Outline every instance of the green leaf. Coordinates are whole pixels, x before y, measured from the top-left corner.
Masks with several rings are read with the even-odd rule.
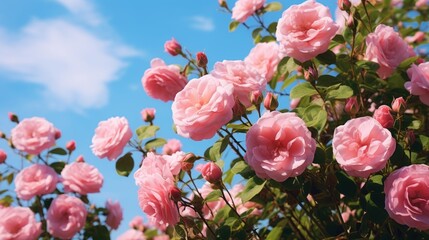
[[[359,61],[356,62],[356,63],[359,68],[368,70],[377,71],[380,66],[379,64],[371,61],[361,60]]]
[[[181,239],[186,239],[187,235],[186,234],[186,230],[181,226],[183,225],[176,224],[174,227],[175,232],[180,238]]]
[[[293,88],[292,89],[290,93],[290,96],[292,99],[297,98],[301,98],[306,96],[310,96],[318,94],[317,92],[309,82],[304,82],[302,83],[297,85]]]
[[[255,176],[251,178],[250,178],[247,183],[245,188],[240,194],[240,196],[242,200],[242,202],[247,202],[253,198],[255,196],[260,193],[266,183],[267,182]]]
[[[252,32],[252,38],[256,38],[259,34],[260,36],[260,32],[264,29],[260,27],[259,28],[255,28]]]
[[[267,234],[266,240],[276,240],[281,239],[281,236],[283,232],[283,227],[277,226],[275,227],[274,227],[268,235]]]
[[[249,167],[244,161],[239,161],[234,164],[234,165],[231,169],[231,170],[234,174],[238,174]]]
[[[238,26],[239,26],[240,22],[236,21],[232,21],[231,23],[230,21],[229,27],[229,31],[231,32],[235,31]]]
[[[335,171],[336,178],[337,176],[338,183],[336,187],[338,191],[348,197],[352,197],[356,196],[357,192],[358,189],[356,184],[352,178],[342,171],[337,171],[336,173]]]
[[[217,141],[210,147],[205,151],[204,155],[205,157],[216,161],[220,159],[222,154],[225,150],[228,145],[229,141],[229,136],[224,137],[226,138],[222,138]]]
[[[4,206],[5,207],[6,207],[10,206],[13,202],[13,200],[12,196],[8,195],[7,195],[1,199],[0,200],[0,205]]]
[[[168,142],[165,139],[161,138],[156,138],[151,140],[150,139],[147,143],[146,141],[145,148],[147,150],[154,149],[158,147],[160,147],[166,144]]]
[[[316,149],[314,160],[313,162],[317,164],[325,164],[326,159],[326,155],[324,150],[322,148],[318,147]]]
[[[337,99],[346,99],[352,96],[353,96],[353,89],[352,89],[348,86],[344,85],[340,85],[338,89],[331,90],[327,92],[326,98],[330,100]]]
[[[273,33],[275,33],[277,29],[277,22],[272,22],[268,27],[268,32]]]
[[[419,135],[419,138],[422,144],[423,148],[423,150],[428,151],[429,151],[429,137],[428,137],[424,135]]]
[[[5,177],[5,178],[7,181],[9,185],[13,182],[14,176],[14,172],[11,172],[10,174]]]
[[[228,217],[230,212],[231,212],[231,208],[229,206],[225,206],[219,210],[215,215],[214,219],[212,220],[215,222],[220,222],[227,218]]]
[[[210,202],[219,200],[219,199],[222,195],[222,194],[221,190],[217,189],[214,190],[207,195],[204,200],[206,201],[204,202]]]
[[[263,38],[259,41],[262,42],[275,42],[276,40],[276,38],[270,35],[262,37]]]
[[[65,149],[58,147],[59,148],[55,148],[53,149],[48,152],[50,154],[63,155],[67,155],[67,151]]]
[[[143,126],[139,127],[136,131],[137,137],[138,135],[139,140],[142,140],[147,138],[154,137],[156,133],[160,128],[160,127],[152,125],[153,126]]]
[[[306,122],[307,127],[313,127],[320,131],[324,128],[327,121],[327,115],[328,117],[326,110],[321,106],[316,104],[312,104],[306,108],[305,109],[302,115],[302,119]]]
[[[128,177],[134,167],[134,161],[132,157],[132,153],[126,153],[126,154],[119,158],[116,163],[116,170],[118,174],[119,175]]]
[[[280,11],[282,8],[282,4],[278,2],[272,2],[268,4],[267,4],[264,9],[264,10],[268,12],[275,11]]]
[[[339,78],[329,75],[320,75],[318,79],[317,80],[317,84],[315,84],[319,87],[328,87],[341,83],[341,80]]]
[[[247,133],[247,132],[250,128],[250,126],[243,124],[235,124],[231,123],[226,125],[228,129],[229,128],[230,128],[234,130],[234,132],[238,132]]]
[[[385,198],[384,194],[375,192],[373,193],[369,193],[365,196],[366,206],[366,211],[371,218],[372,221],[379,224],[383,223],[387,217],[387,213],[384,208],[384,204]]]
[[[93,226],[93,239],[97,239],[110,240],[110,233],[106,226],[102,225],[97,225]]]
[[[62,161],[57,161],[59,162],[54,162],[49,165],[50,167],[54,169],[56,173],[61,174],[62,171],[66,164],[66,163]]]
[[[335,64],[336,62],[336,54],[329,50],[323,53],[318,55],[316,58],[321,62],[328,65]]]
[[[341,44],[346,42],[345,41],[345,40],[343,36],[341,35],[337,35],[331,40],[333,41]]]
[[[399,64],[398,68],[401,69],[405,70],[409,68],[411,64],[413,64],[416,60],[420,58],[419,56],[414,56],[409,58],[408,58],[403,61]]]
[[[217,229],[216,230],[215,235],[216,233],[216,239],[230,239],[231,235],[231,231],[230,227],[224,225],[222,226]]]

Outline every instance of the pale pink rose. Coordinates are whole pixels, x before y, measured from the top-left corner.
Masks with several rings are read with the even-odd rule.
[[[307,128],[304,121],[293,113],[281,113],[277,111],[266,112],[249,130],[246,136],[246,147],[248,150],[244,158],[245,160],[255,172],[258,177],[266,179],[273,179],[281,183],[290,177],[295,177],[304,172],[308,165],[312,164],[316,148],[316,141],[311,137],[311,133]]]
[[[416,7],[418,8],[422,8],[423,7],[429,5],[429,0],[418,0],[416,3]]]
[[[163,154],[170,155],[176,152],[181,151],[182,145],[180,141],[176,139],[169,139],[165,145],[163,147]]]
[[[243,61],[228,61],[224,60],[223,62],[219,62],[215,63],[214,68],[211,74],[215,77],[234,85],[234,97],[242,104],[246,107],[250,107],[252,104],[250,99],[252,91],[264,91],[267,84],[267,80],[259,74],[257,70],[252,67],[248,65]]]
[[[166,160],[173,175],[177,175],[180,173],[182,162],[186,155],[187,154],[181,151],[177,151],[179,152],[176,152],[171,155],[162,155],[165,160]]]
[[[347,172],[350,176],[366,178],[371,174],[380,171],[385,167],[388,160],[394,153],[396,146],[396,142],[389,131],[373,118],[367,116],[349,120],[343,125],[339,126],[335,129],[332,143],[334,156],[342,169]]]
[[[262,8],[266,1],[267,0],[237,0],[232,10],[232,16],[231,18],[237,21],[242,23],[244,22],[253,14],[258,10]]]
[[[395,99],[392,101],[391,107],[392,105],[392,110],[395,112],[399,112],[406,109],[406,101],[402,98],[404,97],[400,97]]]
[[[124,148],[128,142],[131,138],[133,134],[125,117],[112,117],[107,120],[99,122],[98,126],[95,130],[95,133],[92,139],[92,146],[91,144],[92,151],[97,157],[102,158],[106,157],[110,160],[114,160],[120,155],[122,154]]]
[[[409,81],[404,84],[405,88],[409,91],[411,95],[414,95],[419,96],[421,102],[429,106],[429,62],[424,62],[426,63],[419,64],[418,66],[413,64],[407,71],[408,77],[412,80],[410,81]]]
[[[422,42],[425,38],[425,33],[421,31],[416,32],[413,36],[409,36],[405,37],[405,41],[409,43],[418,43]]]
[[[293,5],[283,12],[283,16],[279,19],[276,34],[277,40],[279,41],[281,51],[286,55],[294,58],[302,62],[309,60],[328,50],[330,42],[336,34],[339,27],[332,19],[329,8],[313,0],[308,0],[301,4],[297,5]]]
[[[103,177],[96,167],[93,166],[84,162],[75,162],[66,165],[63,169],[61,173],[62,178],[62,182],[64,186],[64,192],[75,192],[80,194],[85,195],[89,193],[95,193],[99,192],[103,184]]]
[[[11,130],[11,136],[13,145],[19,150],[23,151],[29,154],[38,155],[44,150],[49,148],[55,145],[55,139],[56,130],[52,123],[49,122],[43,118],[37,117],[32,118],[24,119],[16,126]]]
[[[406,59],[415,55],[415,54],[409,46],[392,27],[381,24],[377,26],[374,32],[369,34],[366,39],[366,44],[367,46],[365,55],[365,59],[378,63],[381,67],[376,71],[380,77],[384,79],[388,77],[392,74],[402,61]]]
[[[339,28],[338,29],[336,33],[337,34],[342,34],[345,29],[346,29],[346,25],[347,21],[349,18],[349,14],[345,11],[340,10],[338,7],[337,7],[335,11],[335,21]]]
[[[135,216],[129,223],[129,227],[132,228],[142,231],[143,231],[145,227],[143,223],[143,218],[140,216]]]
[[[62,194],[53,200],[49,208],[47,215],[47,228],[49,233],[53,236],[58,238],[69,239],[71,238],[84,227],[87,215],[87,211],[83,202],[79,198]]]
[[[168,235],[164,234],[156,236],[152,239],[155,240],[170,240],[170,237]]]
[[[133,229],[129,229],[117,238],[117,240],[146,240],[146,238],[142,231],[140,231]]]
[[[36,221],[35,215],[29,208],[21,207],[8,207],[6,208],[0,208],[0,239],[5,240],[36,240],[42,232],[41,223]]]
[[[56,189],[56,185],[59,180],[57,173],[50,167],[45,165],[39,164],[34,164],[22,170],[16,175],[15,180],[15,191],[18,197],[23,200],[29,200],[37,195],[42,195],[52,193]]]
[[[182,51],[182,46],[173,38],[170,40],[165,42],[164,47],[165,52],[169,53],[170,55],[175,56],[181,53]]]
[[[392,110],[389,106],[385,105],[381,105],[375,110],[373,114],[373,118],[377,120],[383,127],[388,128],[392,128],[394,124],[394,119],[390,112]]]
[[[281,54],[279,52],[279,45],[273,41],[268,43],[259,43],[253,48],[245,59],[245,63],[250,66],[256,69],[259,73],[261,75],[268,81],[270,81],[274,75],[275,71],[277,70],[277,66],[282,58]]]
[[[184,137],[187,137],[197,141],[212,138],[221,127],[232,119],[233,113],[232,109],[235,103],[233,95],[233,85],[223,82],[209,74],[197,79],[191,80],[182,91],[177,94],[172,106],[172,110],[173,118],[178,134]]]
[[[174,175],[177,175],[180,171],[180,158],[177,164],[176,159],[170,158],[166,158],[161,155],[156,155],[155,153],[149,152],[143,161],[140,167],[134,174],[136,185],[140,187],[144,187],[142,180],[147,177],[151,175],[159,174],[165,179],[169,179],[174,182]],[[167,156],[169,155],[164,155]]]
[[[187,83],[187,78],[180,73],[180,68],[175,65],[171,65],[167,66],[164,61],[158,58],[156,58],[151,61],[151,68],[146,70],[142,78],[142,84],[144,89],[148,96],[157,99],[161,100],[165,102],[169,101],[174,100],[176,94],[184,88]]]
[[[115,229],[116,230],[119,226],[123,218],[123,211],[119,202],[118,201],[114,202],[110,200],[109,199],[106,203],[107,214],[106,219],[106,224],[113,229]]]
[[[429,210],[428,206],[429,200],[429,166],[422,164],[416,164],[400,168],[389,175],[384,182],[385,202],[385,208],[391,218],[397,222],[423,231],[429,229]]]

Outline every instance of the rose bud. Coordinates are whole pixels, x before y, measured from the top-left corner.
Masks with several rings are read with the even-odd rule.
[[[152,108],[146,108],[141,111],[142,119],[146,122],[151,122],[153,121],[155,117],[156,109]]]
[[[338,8],[343,11],[349,11],[351,7],[351,2],[348,0],[338,0]]]
[[[346,102],[344,109],[344,111],[352,116],[355,116],[359,110],[360,109],[358,101],[356,96],[354,96],[352,97],[347,99]]]
[[[314,68],[310,67],[307,71],[304,72],[304,77],[307,81],[312,82],[314,82],[318,77],[318,70]]]
[[[79,155],[76,159],[75,161],[78,162],[85,162],[84,159],[85,158],[81,155]]]
[[[413,143],[414,143],[416,139],[414,131],[412,129],[408,129],[406,132],[406,141],[410,147]]]
[[[218,183],[222,178],[222,171],[219,166],[212,162],[210,162],[201,167],[201,173],[204,179],[211,183]]]
[[[180,189],[174,186],[170,190],[170,197],[173,201],[178,202],[181,200],[181,193]]]
[[[7,154],[2,150],[0,150],[0,164],[4,163],[7,158]]]
[[[277,99],[277,95],[272,94],[274,93],[268,92],[264,100],[264,105],[265,109],[270,110],[268,111],[273,111],[277,108],[279,104]]]
[[[10,120],[11,121],[17,123],[19,123],[19,120],[17,115],[11,112],[10,113],[9,111],[8,116]]]
[[[402,98],[404,97],[400,97],[395,99],[392,101],[392,110],[395,112],[400,112],[406,109],[406,103],[404,99]]]
[[[170,40],[165,42],[164,46],[165,52],[169,53],[170,55],[175,56],[181,53],[182,51],[182,46],[173,38]]]
[[[394,123],[394,119],[390,112],[391,110],[391,108],[390,107],[386,105],[383,105],[374,111],[373,118],[377,120],[383,127],[388,128],[389,128],[393,127]]]
[[[181,170],[185,172],[187,172],[191,171],[194,165],[194,163],[196,160],[196,156],[192,153],[187,153],[183,158],[181,161]]]
[[[73,152],[76,148],[76,144],[74,140],[69,141],[66,145],[66,148],[69,152]]]
[[[263,101],[263,96],[261,92],[262,91],[253,91],[250,96],[250,99],[253,105],[254,104],[256,106],[260,105]]]
[[[208,60],[206,54],[203,52],[197,52],[196,57],[196,61],[198,66],[204,68],[207,66],[208,62]]]
[[[57,139],[61,138],[62,134],[60,130],[59,129],[55,129],[55,139]]]

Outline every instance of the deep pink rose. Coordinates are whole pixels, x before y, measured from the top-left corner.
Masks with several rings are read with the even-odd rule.
[[[7,156],[6,152],[0,149],[0,164],[4,163],[6,161],[7,157]]]
[[[197,141],[212,138],[221,127],[232,119],[233,113],[232,109],[235,103],[233,95],[234,88],[232,84],[228,84],[216,78],[209,74],[197,79],[191,80],[182,91],[177,94],[172,106],[173,119],[179,135],[190,138]]]
[[[93,152],[97,157],[102,158],[106,157],[110,160],[114,160],[120,155],[122,154],[124,148],[128,142],[131,138],[133,134],[125,117],[113,117],[106,120],[100,122],[95,130],[95,133],[92,139],[92,143],[91,147]]]
[[[175,56],[182,52],[182,46],[173,38],[170,40],[165,42],[164,47],[165,52],[169,53],[170,55]]]
[[[114,202],[110,200],[109,199],[106,203],[107,214],[106,219],[106,224],[113,229],[117,229],[119,226],[123,218],[123,211],[119,202],[118,201]]]
[[[343,125],[339,126],[335,129],[332,143],[334,155],[341,168],[351,176],[366,178],[371,174],[380,171],[385,167],[388,160],[394,153],[396,146],[396,142],[389,131],[373,118],[367,116],[349,120]]]
[[[52,123],[49,122],[43,118],[37,117],[32,118],[24,119],[15,127],[11,131],[11,136],[13,145],[19,150],[23,151],[29,154],[38,155],[44,150],[49,148],[55,145],[55,139],[56,130]]]
[[[294,58],[302,62],[309,60],[318,55],[327,51],[330,43],[337,31],[339,27],[332,19],[329,8],[313,0],[309,0],[299,5],[293,5],[283,12],[282,17],[279,19],[276,34],[277,40],[279,41],[281,51],[286,55]]]
[[[384,183],[385,199],[385,208],[391,218],[397,222],[423,231],[429,229],[429,166],[422,164],[417,164],[404,167],[397,170],[390,174],[386,179]]]
[[[258,10],[262,8],[265,3],[266,0],[237,0],[232,10],[232,16],[231,18],[237,21],[242,23],[244,22],[253,14]]]
[[[180,141],[176,139],[169,139],[165,145],[163,147],[163,154],[171,155],[176,152],[181,151],[182,145]]]
[[[390,112],[392,110],[389,106],[385,105],[381,105],[375,110],[373,114],[373,118],[377,120],[383,127],[388,128],[392,128],[394,125],[394,119]]]
[[[83,202],[79,198],[62,194],[52,201],[47,214],[47,228],[49,233],[53,236],[58,238],[69,239],[71,238],[84,227],[87,215],[87,211]]]
[[[151,68],[146,70],[142,78],[142,84],[144,89],[148,96],[157,99],[161,100],[165,102],[169,101],[174,100],[176,94],[184,88],[187,82],[187,78],[180,73],[180,68],[175,65],[171,65],[167,66],[164,61],[158,58],[156,58],[151,61]]]
[[[9,207],[5,208],[0,208],[0,239],[5,240],[33,240],[38,239],[39,235],[42,233],[41,224],[40,222],[37,222],[34,214],[29,208],[21,207]]]
[[[392,27],[381,24],[377,26],[374,32],[369,34],[366,39],[366,44],[367,46],[365,56],[366,59],[377,63],[381,66],[377,71],[377,72],[380,77],[384,79],[388,77],[392,74],[402,61],[406,59],[415,55],[415,54],[409,46],[401,37]]]
[[[250,52],[248,56],[244,60],[246,64],[256,69],[259,73],[261,75],[268,81],[270,81],[274,75],[274,74],[277,69],[278,64],[282,58],[281,54],[279,52],[279,45],[273,41],[268,43],[258,43]]]
[[[45,165],[39,164],[34,164],[19,172],[16,176],[15,181],[15,189],[17,196],[21,199],[25,200],[29,200],[37,195],[42,195],[52,193],[56,189],[56,185],[59,180],[57,173],[50,167]]]
[[[407,71],[408,77],[412,80],[405,83],[405,88],[413,95],[419,96],[421,102],[429,106],[429,62],[425,62],[418,65],[418,66],[413,64]]]
[[[129,229],[117,238],[117,240],[146,240],[146,238],[142,231],[140,231],[133,229]]]
[[[304,121],[293,113],[281,113],[277,111],[266,112],[249,130],[246,136],[246,147],[248,150],[244,158],[254,171],[258,177],[266,179],[274,179],[275,181],[282,182],[288,178],[300,175],[313,161],[316,148],[316,141],[312,139],[310,131],[307,128]]]
[[[214,68],[211,74],[215,77],[234,85],[234,97],[240,101],[245,107],[250,107],[252,104],[250,99],[252,91],[264,91],[267,83],[267,81],[257,70],[252,67],[248,65],[243,61],[224,61],[215,63]]]
[[[203,165],[200,170],[202,175],[205,180],[211,183],[216,183],[222,180],[222,171],[220,167],[213,162],[210,162]]]
[[[66,165],[63,169],[61,173],[62,178],[62,182],[64,186],[64,192],[75,192],[80,194],[85,195],[89,193],[95,193],[99,192],[103,184],[103,177],[96,167],[93,166],[84,162],[75,162]]]

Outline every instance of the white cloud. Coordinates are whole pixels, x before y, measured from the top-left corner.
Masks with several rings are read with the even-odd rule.
[[[82,19],[87,23],[93,26],[97,26],[101,24],[102,20],[101,21],[101,16],[96,12],[94,7],[90,1],[88,0],[53,0],[62,5],[69,11],[77,17]]]
[[[139,54],[136,50],[109,40],[103,39],[81,27],[61,19],[52,19],[48,20],[33,20],[18,32],[12,32],[0,29],[0,72],[6,72],[16,80],[43,85],[46,95],[50,99],[49,103],[55,103],[59,106],[78,110],[103,106],[108,101],[108,91],[107,84],[117,78],[119,71],[126,66],[125,57],[135,56]]]
[[[191,18],[191,28],[195,28],[194,29],[208,32],[212,31],[216,28],[215,27],[213,20],[210,18],[205,17],[201,16],[194,16],[192,17]]]

